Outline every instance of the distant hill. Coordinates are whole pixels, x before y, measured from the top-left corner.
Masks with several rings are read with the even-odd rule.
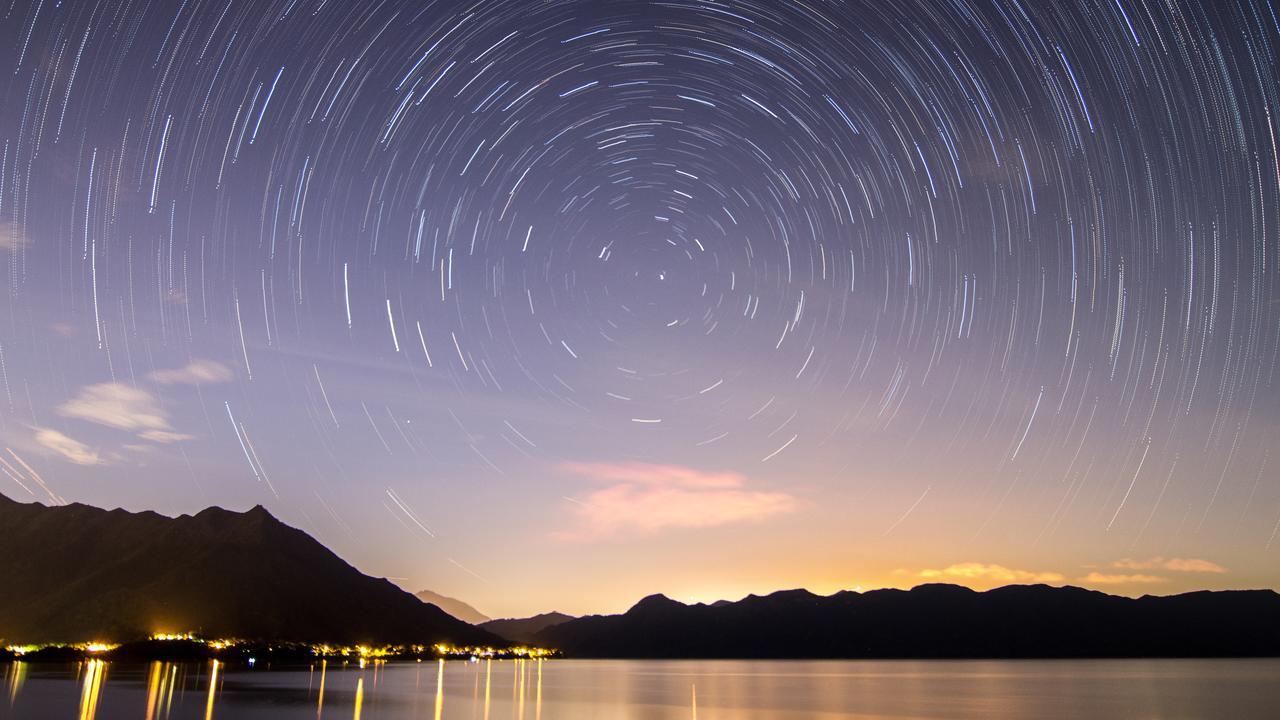
[[[193,516],[167,517],[151,512],[108,511],[80,504],[56,507],[19,503],[0,495],[0,637],[7,643],[133,639],[155,632],[198,631],[208,637],[347,643],[496,643],[495,636],[458,620],[383,580],[363,575],[304,532],[285,525],[260,506],[242,513],[211,507]]]
[[[523,643],[533,643],[537,634],[546,629],[575,619],[574,616],[552,611],[527,618],[491,620],[480,624],[480,627],[509,641]]]
[[[646,597],[623,615],[585,617],[549,627],[536,634],[538,644],[558,648],[570,657],[649,658],[964,658],[1280,656],[1280,594],[1270,590],[1210,592],[1133,599],[1072,587],[1012,586],[981,592],[951,585],[932,584],[908,590],[887,590],[819,596],[800,589],[716,605],[685,605],[660,595]]]
[[[439,594],[429,590],[421,590],[414,595],[421,601],[435,605],[453,617],[473,625],[478,625],[491,620],[488,616],[484,615],[472,606],[460,600]]]

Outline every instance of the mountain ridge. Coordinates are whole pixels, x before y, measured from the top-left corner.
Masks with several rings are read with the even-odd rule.
[[[576,617],[555,611],[551,611],[524,618],[509,618],[495,619],[482,623],[478,626],[512,642],[533,643],[539,632],[553,626],[576,619]]]
[[[478,626],[492,619],[485,615],[471,605],[459,599],[444,595],[425,589],[414,593],[415,597],[424,602],[435,605],[453,617],[469,624]]]
[[[309,535],[278,520],[261,504],[241,513],[214,506],[172,518],[150,511],[107,510],[79,503],[51,507],[36,503],[22,503],[0,495],[0,523],[6,538],[0,548],[0,637],[7,642],[80,642],[90,640],[132,640],[157,632],[199,632],[207,636],[304,642],[405,644],[438,642],[491,644],[499,638],[451,617],[436,606],[424,603],[385,579],[366,576]]]
[[[600,658],[965,658],[1172,657],[1280,656],[1280,595],[1272,590],[1199,591],[1180,595],[1127,598],[1075,586],[1011,585],[984,591],[948,584],[926,584],[907,590],[841,591],[825,597],[805,590],[782,590],[764,596],[750,595],[738,601],[687,605],[661,595],[649,595],[621,614],[587,616],[548,627],[530,638],[539,645],[555,647],[571,657]]]

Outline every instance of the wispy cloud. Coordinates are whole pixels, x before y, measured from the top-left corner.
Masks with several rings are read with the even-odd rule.
[[[104,426],[137,433],[140,438],[153,442],[166,443],[189,439],[190,436],[175,432],[171,425],[167,415],[152,395],[144,390],[120,383],[101,383],[83,387],[75,397],[58,407],[59,414]]]
[[[193,435],[163,430],[150,430],[141,433],[137,436],[141,439],[157,443],[165,444],[193,439]]]
[[[148,392],[120,383],[101,383],[83,387],[78,395],[59,407],[58,412],[63,416],[75,418],[118,429],[131,431],[170,430],[170,425],[164,412]]]
[[[1147,574],[1102,573],[1095,571],[1080,579],[1080,582],[1087,584],[1117,585],[1126,584],[1150,584],[1166,582],[1168,578]]]
[[[162,385],[185,384],[191,385],[220,383],[229,381],[234,377],[231,369],[224,365],[215,361],[204,359],[196,359],[184,367],[175,369],[158,370],[151,372],[148,376],[151,380]]]
[[[951,565],[941,569],[926,569],[913,573],[919,579],[934,582],[953,581],[975,586],[988,586],[1013,583],[1062,583],[1066,579],[1061,573],[1033,571],[1009,568],[1001,565],[976,562],[965,562]],[[898,570],[899,574],[911,574],[910,570]]]
[[[761,520],[792,511],[797,507],[797,499],[786,493],[747,490],[745,476],[729,472],[706,472],[682,466],[635,463],[571,463],[560,466],[563,471],[582,476],[604,485],[577,499],[569,498],[580,523],[578,529],[559,535],[567,539],[591,539],[627,533],[650,533],[669,528],[703,528]]]
[[[1215,573],[1220,574],[1229,572],[1227,568],[1207,560],[1190,558],[1172,558],[1154,557],[1146,560],[1121,559],[1112,563],[1110,567],[1132,570],[1151,570],[1156,569],[1176,572]]]
[[[68,436],[60,431],[50,428],[36,427],[35,432],[35,439],[38,444],[74,464],[88,466],[106,464],[98,453],[85,444]]]

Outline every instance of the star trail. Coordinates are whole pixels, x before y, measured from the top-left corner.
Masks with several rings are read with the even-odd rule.
[[[535,0],[339,2],[335,0],[12,0],[0,15],[0,256],[5,266],[0,317],[0,492],[19,499],[181,512],[261,503],[369,571],[469,599],[498,613],[614,609],[655,590],[705,600],[794,585],[827,590],[948,579],[972,583],[1043,580],[1133,593],[1280,584],[1280,458],[1269,457],[1280,436],[1280,152],[1276,139],[1280,18],[1268,2],[937,0]]]

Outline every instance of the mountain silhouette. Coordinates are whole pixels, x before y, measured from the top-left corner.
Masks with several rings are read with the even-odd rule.
[[[575,619],[574,616],[552,611],[527,618],[512,618],[491,620],[478,625],[482,628],[512,642],[527,643],[533,643],[537,634],[546,629]]]
[[[498,643],[499,638],[454,618],[384,580],[367,577],[304,532],[281,523],[260,505],[242,513],[211,507],[192,516],[166,517],[153,512],[109,511],[81,504],[49,507],[36,503],[19,503],[0,495],[0,638],[4,644],[136,639],[157,632],[198,632],[207,637],[335,643]]]
[[[419,600],[435,605],[453,617],[473,625],[479,625],[491,620],[491,619],[466,602],[436,593],[430,590],[422,590],[414,594]]]
[[[765,596],[749,596],[737,602],[686,605],[660,595],[648,596],[622,615],[584,617],[549,627],[533,636],[537,644],[558,648],[570,657],[649,658],[1000,658],[1280,656],[1280,594],[1270,590],[1202,592],[1163,597],[1125,598],[1070,586],[1016,585],[980,592],[954,585],[930,584],[907,590],[846,591],[823,597],[804,590],[781,591]]]

